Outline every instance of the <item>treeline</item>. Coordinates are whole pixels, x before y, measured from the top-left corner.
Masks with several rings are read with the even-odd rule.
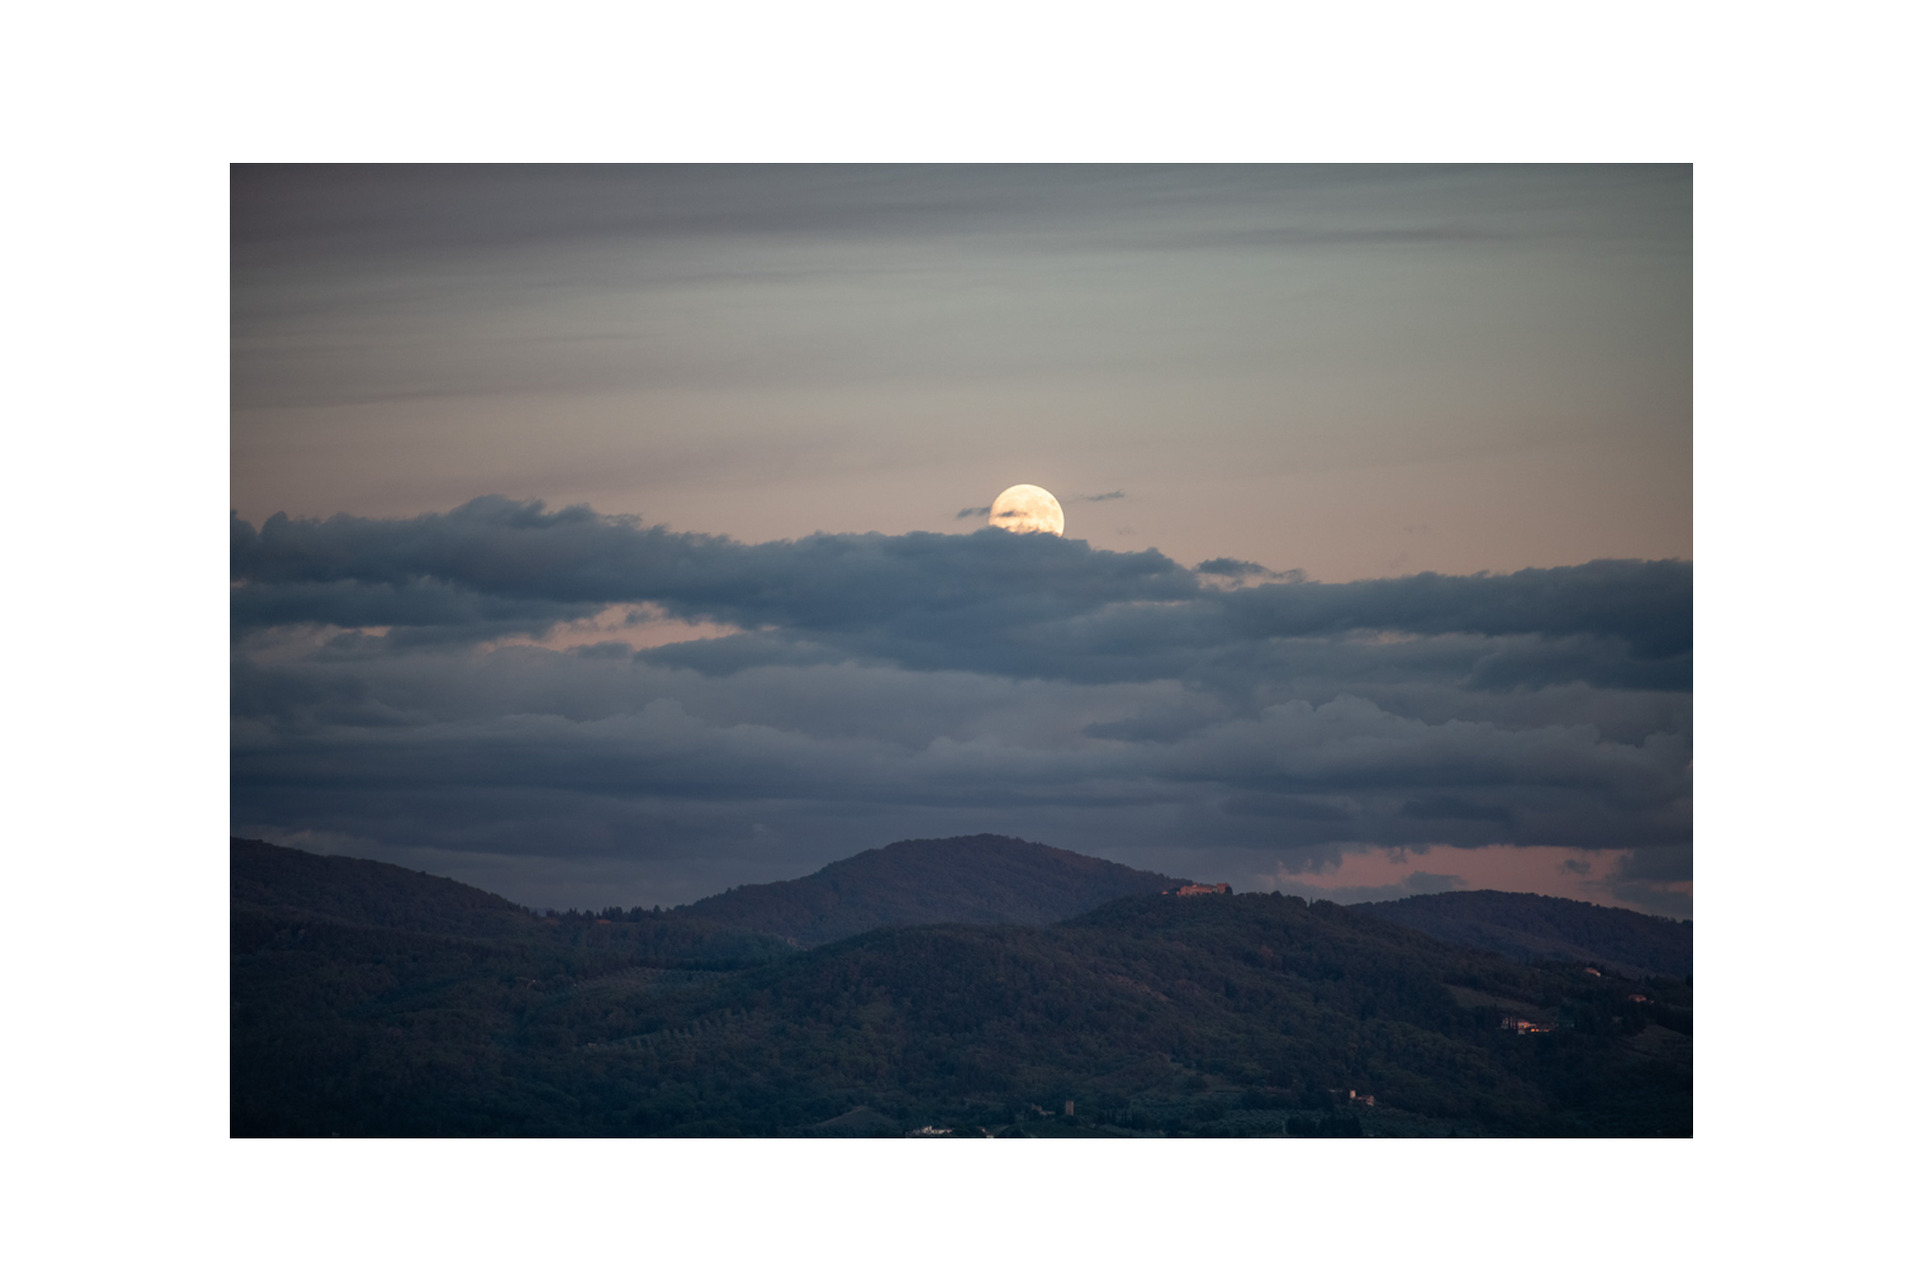
[[[596,912],[568,909],[563,911],[548,909],[539,913],[543,918],[556,920],[570,924],[582,924],[598,922],[617,923],[641,923],[656,920],[664,914],[662,908],[656,905],[652,907],[635,906],[628,908],[611,906]]]

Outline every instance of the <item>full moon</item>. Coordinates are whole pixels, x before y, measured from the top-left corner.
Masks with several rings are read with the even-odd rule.
[[[989,517],[989,525],[1017,533],[1043,532],[1063,536],[1064,518],[1060,503],[1045,489],[1029,484],[1017,484],[1003,491],[993,502]]]

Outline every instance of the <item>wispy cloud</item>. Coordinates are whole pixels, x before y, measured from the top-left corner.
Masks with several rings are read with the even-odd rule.
[[[1255,562],[1225,557],[1215,557],[1201,562],[1194,567],[1198,573],[1237,580],[1253,579],[1296,584],[1306,581],[1305,572],[1299,569],[1277,572]]]

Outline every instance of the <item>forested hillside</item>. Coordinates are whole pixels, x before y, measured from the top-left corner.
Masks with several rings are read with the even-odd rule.
[[[1561,960],[1603,965],[1630,976],[1657,974],[1689,977],[1692,973],[1693,928],[1690,921],[1679,921],[1622,909],[1533,894],[1490,891],[1466,891],[1414,896],[1396,901],[1360,904],[1354,910],[1412,928],[1442,940],[1486,949],[1520,960]]]
[[[948,925],[882,929],[801,952],[782,941],[664,912],[539,918],[465,886],[338,859],[261,859],[239,847],[233,937],[233,1128],[234,1134],[852,1134],[950,1130],[954,1135],[1349,1134],[1678,1134],[1691,1132],[1691,989],[1685,981],[1595,977],[1572,965],[1526,965],[1448,944],[1349,909],[1274,895],[1129,897],[1052,926]],[[352,915],[357,883],[394,872],[428,902]],[[293,874],[294,887],[270,883],[275,866]]]
[[[453,880],[377,861],[342,857],[323,857],[257,840],[233,839],[230,843],[230,898],[235,909],[249,908],[296,913],[361,925],[489,937],[511,937],[534,927],[532,913],[504,898]]]
[[[674,915],[755,930],[811,946],[887,926],[940,923],[1048,923],[1073,916],[1120,897],[1159,893],[1189,882],[1014,838],[985,834],[967,837],[903,841],[836,862],[807,877],[769,884],[743,886],[675,910]]]

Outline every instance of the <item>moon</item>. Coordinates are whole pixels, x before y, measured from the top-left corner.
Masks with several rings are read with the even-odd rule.
[[[1060,537],[1064,532],[1064,517],[1060,503],[1045,489],[1029,484],[1018,484],[1004,490],[992,503],[988,525],[1017,533],[1049,533]]]

